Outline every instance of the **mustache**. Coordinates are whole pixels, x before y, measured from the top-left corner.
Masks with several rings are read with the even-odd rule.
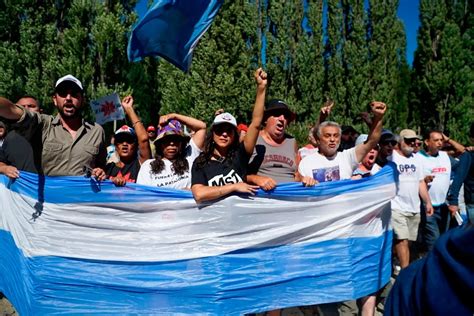
[[[75,106],[73,102],[67,102],[67,101],[63,103],[63,106],[67,106],[65,105],[70,106],[71,106],[75,108],[77,108],[76,104]]]

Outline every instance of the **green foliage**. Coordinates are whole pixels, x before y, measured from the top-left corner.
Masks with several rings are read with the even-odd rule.
[[[256,5],[245,1],[227,1],[224,5],[212,26],[202,39],[195,52],[190,74],[185,74],[167,63],[159,63],[159,77],[163,78],[161,108],[161,113],[178,112],[188,114],[210,122],[214,113],[219,107],[235,115],[239,121],[247,122],[254,102],[256,88],[253,77],[253,73],[257,66],[255,59],[257,52],[257,14]]]
[[[405,32],[402,23],[397,16],[398,0],[390,0],[386,1],[370,1],[369,18],[369,49],[370,77],[368,78],[369,88],[369,98],[373,100],[380,100],[386,102],[390,109],[389,115],[386,120],[386,125],[394,129],[401,128],[406,128],[407,116],[407,99],[409,80],[409,71],[405,60],[406,48]]]
[[[418,47],[415,54],[414,71],[414,81],[411,90],[413,98],[413,116],[416,122],[422,122],[421,129],[437,128],[445,131],[454,138],[464,142],[468,141],[468,130],[474,119],[473,97],[474,93],[474,64],[472,56],[474,49],[474,4],[469,0],[457,1],[431,1],[421,0],[420,5],[420,17],[421,25],[418,36]]]
[[[466,0],[421,0],[419,42],[413,72],[405,60],[406,45],[404,28],[397,16],[398,0],[375,1],[349,0],[307,1],[306,8],[301,1],[251,1],[247,0],[225,1],[216,19],[195,50],[191,71],[184,73],[162,59],[147,58],[137,63],[129,63],[126,54],[128,36],[137,17],[133,10],[137,1],[110,1],[79,0],[65,1],[47,0],[39,2],[30,0],[0,2],[0,94],[14,100],[24,94],[37,96],[46,112],[53,113],[51,95],[55,80],[68,73],[78,76],[86,88],[86,102],[116,91],[122,96],[132,92],[142,121],[156,123],[160,114],[175,112],[191,115],[210,122],[216,109],[222,108],[236,116],[239,122],[249,122],[255,96],[254,70],[263,65],[270,77],[267,98],[283,98],[298,115],[298,122],[288,128],[301,145],[307,142],[308,129],[317,119],[321,105],[329,98],[336,102],[330,119],[355,126],[359,130],[368,131],[358,118],[372,100],[385,101],[390,108],[384,125],[395,130],[418,125],[445,129],[455,138],[466,141],[468,128],[473,119],[472,101],[474,86],[473,57],[473,2]],[[261,55],[264,37],[266,59]]]

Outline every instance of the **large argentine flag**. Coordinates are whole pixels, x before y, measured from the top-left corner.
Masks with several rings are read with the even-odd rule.
[[[35,175],[24,173],[14,183],[5,177],[0,177],[0,290],[10,299],[21,315],[62,314],[192,314],[231,315],[294,306],[349,300],[375,292],[390,279],[391,232],[388,226],[390,214],[390,199],[396,194],[393,174],[390,169],[384,169],[372,178],[321,184],[309,189],[297,183],[280,186],[272,193],[259,192],[257,196],[232,196],[208,205],[197,206],[189,192],[127,184],[124,188],[116,188],[109,182],[100,183],[81,177],[39,178]]]

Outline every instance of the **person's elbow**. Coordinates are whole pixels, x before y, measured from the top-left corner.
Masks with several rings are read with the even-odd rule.
[[[197,185],[193,185],[191,188],[192,193],[194,198],[196,202],[196,203],[200,203],[204,201],[205,201],[205,195],[202,189],[198,187],[195,186]]]

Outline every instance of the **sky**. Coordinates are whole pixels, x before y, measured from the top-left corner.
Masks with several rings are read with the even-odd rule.
[[[419,20],[419,0],[400,0],[399,2],[398,15],[405,25],[405,29],[407,38],[407,61],[411,66],[413,62],[414,53],[416,49],[417,43],[417,31],[420,25]]]
[[[414,53],[416,49],[417,43],[417,31],[420,25],[419,20],[419,0],[399,0],[398,17],[404,22],[407,39],[407,61],[411,66],[413,62]],[[146,12],[147,10],[147,4],[148,0],[139,0],[139,1],[136,7],[137,12],[141,18]]]

